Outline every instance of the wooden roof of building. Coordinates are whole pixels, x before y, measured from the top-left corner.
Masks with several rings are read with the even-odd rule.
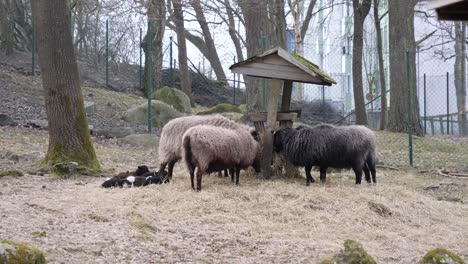
[[[290,53],[282,48],[278,47],[267,51],[262,54],[258,55],[232,65],[230,68],[232,72],[246,75],[254,77],[259,77],[273,79],[286,80],[307,83],[325,85],[329,86],[337,83],[334,79],[321,70],[317,65],[294,53]]]
[[[429,7],[436,10],[437,14],[439,20],[468,20],[468,0],[430,0],[429,3]]]

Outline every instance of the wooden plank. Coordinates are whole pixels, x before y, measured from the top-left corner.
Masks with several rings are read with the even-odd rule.
[[[271,88],[269,94],[267,112],[267,120],[263,137],[264,142],[263,149],[263,161],[262,166],[263,170],[262,171],[265,178],[271,178],[271,164],[273,152],[273,136],[271,131],[275,129],[276,125],[277,111],[277,103],[278,97],[280,93],[281,87],[281,81],[277,80],[273,80],[271,84]]]
[[[277,117],[276,120],[279,121],[286,121],[288,120],[295,121],[298,116],[299,115],[295,112],[290,112],[292,113],[277,113]],[[251,122],[266,122],[267,120],[267,114],[266,112],[262,112],[260,113],[251,113],[249,114],[249,118]]]
[[[269,70],[254,68],[247,67],[248,65],[244,66],[240,66],[231,70],[235,73],[243,74],[254,77],[259,77],[271,79],[277,79],[294,81],[307,83],[318,84],[329,86],[332,84],[324,80],[319,77],[313,77],[304,73],[291,73],[273,72]]]
[[[288,111],[290,108],[291,98],[292,94],[292,90],[293,82],[291,81],[284,81],[283,88],[282,100],[281,107],[281,111]]]
[[[305,75],[309,75],[300,69],[293,65],[282,65],[267,63],[257,62],[253,62],[241,67],[260,69],[268,70],[276,72],[296,73],[301,73]]]

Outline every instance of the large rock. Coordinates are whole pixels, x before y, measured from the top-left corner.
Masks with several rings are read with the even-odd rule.
[[[11,241],[5,240],[0,241],[0,263],[25,264],[45,264],[46,262],[44,254],[39,250],[33,247],[28,246],[23,244]]]
[[[93,135],[98,136],[109,138],[122,138],[128,135],[135,133],[135,129],[131,127],[111,127],[109,128],[94,128],[93,133]]]
[[[364,249],[361,243],[353,240],[346,240],[344,243],[344,249],[342,250],[336,255],[332,259],[328,258],[323,260],[320,264],[376,264],[376,262]]]
[[[159,138],[156,136],[152,134],[133,134],[125,137],[123,140],[124,141],[131,145],[136,146],[142,146],[157,147],[159,143]]]
[[[420,264],[464,264],[465,262],[456,254],[446,249],[442,248],[437,248],[435,249],[430,251],[426,253],[426,255],[421,259]]]
[[[79,163],[72,161],[70,162],[68,162],[58,163],[53,166],[53,170],[56,174],[66,176],[70,175],[74,175],[78,173],[78,169]]]
[[[161,101],[155,100],[151,103],[152,113],[152,125],[155,127],[162,127],[169,121],[175,118],[180,117],[184,115],[179,112],[169,105]],[[141,125],[147,124],[148,116],[148,104],[144,103],[140,105],[132,108],[128,110],[122,115],[122,119],[128,122]]]
[[[0,126],[9,126],[16,125],[16,123],[12,118],[5,114],[0,114]]]
[[[165,87],[159,89],[155,92],[153,94],[152,98],[160,101],[164,102],[173,107],[178,111],[184,113],[190,113],[191,111],[191,107],[190,98],[182,91],[178,89],[165,86]]]
[[[205,115],[219,113],[233,112],[236,113],[242,113],[242,111],[238,106],[230,104],[224,103],[220,104],[219,104],[207,110],[199,112],[198,115]]]

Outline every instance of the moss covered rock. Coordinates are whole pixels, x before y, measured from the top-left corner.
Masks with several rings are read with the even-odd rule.
[[[191,111],[191,107],[190,98],[182,91],[178,89],[165,86],[165,87],[162,88],[153,93],[152,98],[166,103],[171,106],[175,108],[177,111],[185,113],[190,113]]]
[[[364,249],[361,243],[353,240],[346,240],[344,243],[344,249],[340,251],[337,255],[330,259],[325,259],[320,263],[325,264],[331,263],[340,264],[376,264],[376,262]]]
[[[157,147],[159,143],[159,139],[157,136],[150,134],[133,134],[127,136],[123,138],[123,142],[124,141],[131,145],[136,146],[144,146]]]
[[[437,248],[435,249],[430,251],[426,253],[424,257],[421,259],[420,264],[464,264],[465,262],[456,254],[446,249],[442,248]]]
[[[246,104],[242,104],[238,106],[239,110],[243,113],[245,113],[247,109],[247,108]]]
[[[46,262],[44,255],[41,251],[33,247],[28,246],[23,244],[11,241],[5,240],[0,241],[0,263],[17,264],[45,264]]]
[[[161,101],[155,100],[151,104],[152,118],[152,125],[155,127],[162,127],[169,121],[175,118],[182,116],[183,114],[179,112],[171,106]],[[122,119],[128,122],[135,123],[133,124],[143,125],[147,124],[148,116],[148,106],[147,102],[127,110],[122,116]]]
[[[198,115],[205,115],[217,113],[233,112],[238,113],[242,113],[238,106],[232,105],[231,104],[221,103],[223,104],[219,104],[209,109],[198,113]]]

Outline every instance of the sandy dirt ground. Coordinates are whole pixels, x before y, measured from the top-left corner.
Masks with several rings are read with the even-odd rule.
[[[305,186],[305,178],[274,177],[270,180],[259,179],[251,172],[241,173],[240,186],[234,186],[229,179],[211,175],[203,178],[203,190],[199,193],[193,192],[183,164],[177,164],[174,180],[170,184],[149,186],[140,188],[104,189],[99,186],[105,178],[85,176],[62,179],[49,175],[35,175],[34,162],[22,158],[31,153],[45,153],[47,146],[47,132],[21,128],[0,128],[0,152],[13,152],[19,156],[18,163],[2,163],[0,170],[15,169],[26,173],[23,177],[0,176],[0,239],[9,239],[35,246],[44,252],[49,263],[317,263],[324,258],[338,253],[347,238],[361,242],[366,250],[380,263],[415,263],[429,250],[442,246],[457,253],[468,261],[468,229],[467,180],[450,178],[413,171],[379,169],[377,186],[355,185],[352,172],[331,173],[326,185],[314,184],[310,187]],[[150,165],[154,169],[157,165],[157,149],[153,147],[135,147],[114,139],[94,139],[97,154],[107,174],[133,169],[140,164]],[[454,147],[464,144],[453,142]]]

